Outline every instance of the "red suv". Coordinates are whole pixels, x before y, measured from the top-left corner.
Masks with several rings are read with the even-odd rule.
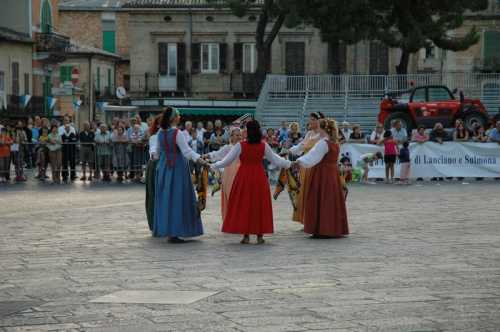
[[[469,130],[473,129],[476,123],[485,126],[489,120],[489,117],[485,107],[479,99],[465,99],[461,91],[459,100],[455,99],[456,88],[452,93],[446,86],[430,85],[412,88],[410,91],[403,93],[398,96],[390,93],[386,95],[381,103],[378,118],[379,123],[384,124],[385,128],[389,129],[395,120],[400,120],[402,124],[409,131],[414,128],[421,125],[427,128],[432,128],[438,122],[442,123],[445,128],[452,127],[457,119],[462,119]]]

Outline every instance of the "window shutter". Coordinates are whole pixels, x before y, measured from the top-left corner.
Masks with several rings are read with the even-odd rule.
[[[97,81],[96,85],[97,87],[97,92],[100,92],[101,88],[100,79],[100,67],[97,67],[97,73],[96,77]]]
[[[484,31],[484,60],[487,62],[494,62],[496,59],[497,63],[500,59],[500,32],[496,31]]]
[[[103,49],[108,52],[115,53],[116,51],[116,35],[115,31],[104,31],[102,32],[103,36]]]
[[[177,46],[177,67],[178,71],[177,76],[177,90],[182,91],[180,90],[185,90],[186,72],[186,48],[184,43],[178,43]]]
[[[168,71],[168,44],[166,43],[158,43],[159,55],[158,60],[159,68],[158,70],[160,75],[164,76],[167,75]]]
[[[242,72],[243,68],[243,44],[241,43],[236,43],[234,44],[233,45],[233,57],[234,71],[239,73]]]
[[[227,68],[227,51],[228,45],[226,43],[223,43],[219,44],[219,65],[220,71],[221,73],[225,73]]]
[[[388,74],[388,47],[383,44],[379,42],[370,42],[370,55],[369,53],[370,61],[370,74],[375,75],[384,75]]]
[[[191,56],[192,66],[191,70],[192,74],[196,74],[200,72],[201,66],[201,46],[199,43],[195,43],[191,45]]]
[[[19,63],[15,62],[13,62],[12,65],[12,95],[18,96],[19,94]]]

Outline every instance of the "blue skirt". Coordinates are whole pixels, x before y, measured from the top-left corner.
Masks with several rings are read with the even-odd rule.
[[[174,167],[167,166],[164,153],[162,153],[156,169],[154,215],[153,236],[158,237],[195,237],[203,234],[203,228],[201,218],[197,206],[197,201],[191,177],[189,165],[188,161],[179,152]]]

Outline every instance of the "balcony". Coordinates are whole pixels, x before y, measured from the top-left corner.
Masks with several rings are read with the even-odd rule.
[[[164,82],[158,73],[145,73],[143,74],[134,74],[130,76],[130,91],[133,96],[140,97],[155,97],[159,96],[180,97],[196,96],[199,97],[225,97],[230,96],[240,98],[254,98],[256,85],[255,74],[234,73],[224,74],[198,74],[190,76],[187,74],[177,78],[177,85],[174,77],[172,89],[165,88]]]
[[[25,108],[22,104],[21,96],[9,95],[7,98],[7,110],[4,112],[2,112],[2,117],[9,118],[24,118],[38,116],[46,116],[43,112],[43,105],[44,99],[40,96],[32,96],[27,106]]]
[[[70,38],[66,36],[53,32],[49,33],[37,33],[35,36],[35,43],[36,53],[46,53],[46,58],[42,59],[48,62],[59,62],[64,61],[65,55],[69,49],[70,45]]]

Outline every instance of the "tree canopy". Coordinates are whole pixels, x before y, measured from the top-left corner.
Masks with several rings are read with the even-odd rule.
[[[234,15],[242,17],[252,11],[258,13],[256,28],[256,48],[258,53],[257,80],[259,88],[263,81],[270,62],[269,50],[278,33],[283,26],[293,27],[303,24],[309,24],[319,29],[325,42],[337,45],[341,42],[345,44],[351,44],[364,40],[378,40],[389,47],[401,49],[402,55],[396,71],[401,74],[407,74],[410,55],[424,48],[434,45],[442,49],[456,51],[466,50],[480,39],[475,27],[470,28],[460,36],[451,35],[449,32],[463,27],[466,14],[487,9],[488,0],[340,0],[223,0],[223,5],[231,10]],[[209,0],[219,3],[221,0]]]

